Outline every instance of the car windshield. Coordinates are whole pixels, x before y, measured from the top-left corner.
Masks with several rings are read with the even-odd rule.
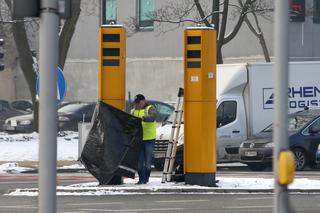
[[[88,104],[82,103],[84,104],[79,104],[79,103],[77,104],[69,104],[65,106],[60,108],[58,111],[60,113],[64,113],[68,114],[73,113],[79,110]]]
[[[270,125],[263,130],[262,132],[272,132],[272,124]]]
[[[307,116],[295,115],[291,115],[293,116],[289,116],[288,121],[288,131],[295,131],[299,130],[305,126],[313,117]],[[262,131],[263,132],[272,132],[273,125],[271,124]]]
[[[167,120],[166,119],[166,123],[173,123],[174,119],[174,117],[176,113],[171,113],[171,114]],[[183,124],[183,118],[182,116],[182,121],[181,121]],[[177,117],[177,121],[178,123],[178,119]]]
[[[315,117],[309,116],[305,116],[298,115],[290,117],[289,116],[288,131],[295,131],[299,130],[305,126],[308,122],[314,118]]]
[[[1,100],[0,101],[0,111],[5,111],[9,109],[10,107],[9,108],[9,103],[7,101]]]

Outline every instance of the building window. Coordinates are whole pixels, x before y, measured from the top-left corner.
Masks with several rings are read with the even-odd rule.
[[[313,22],[316,23],[320,23],[320,0],[314,0],[313,9]]]
[[[291,3],[290,20],[293,22],[304,22],[305,20],[305,0],[292,0]]]
[[[138,0],[138,9],[139,27],[141,29],[146,29],[150,28],[152,29],[154,24],[152,16],[154,11],[154,0]]]
[[[101,24],[116,24],[117,20],[117,0],[104,0],[103,3],[103,19],[103,23]]]

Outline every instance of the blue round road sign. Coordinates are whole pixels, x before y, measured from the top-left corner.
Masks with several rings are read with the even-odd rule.
[[[58,66],[57,75],[57,99],[58,103],[62,102],[64,100],[66,93],[66,82],[63,73],[62,69],[59,67]],[[39,75],[36,82],[36,93],[39,98],[40,90],[39,83],[40,85],[39,79]]]

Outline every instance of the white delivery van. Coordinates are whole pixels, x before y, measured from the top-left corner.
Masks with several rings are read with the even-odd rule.
[[[241,142],[245,140],[252,135],[258,133],[272,123],[274,94],[273,83],[273,63],[258,63],[256,64],[225,64],[217,66],[217,140],[218,162],[225,162],[238,161],[239,157],[238,152]],[[293,62],[289,64],[289,84],[288,93],[289,101],[288,105],[290,113],[300,110],[307,106],[320,106],[320,62]],[[157,163],[161,163],[164,157],[171,130],[170,122],[157,129],[157,139],[154,156]],[[183,143],[183,126],[182,124],[181,134],[179,143]]]

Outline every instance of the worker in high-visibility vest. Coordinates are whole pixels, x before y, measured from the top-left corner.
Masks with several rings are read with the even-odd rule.
[[[142,94],[137,94],[134,99],[135,107],[131,110],[131,114],[136,117],[142,118],[143,139],[142,143],[142,147],[140,153],[138,165],[138,170],[139,180],[136,184],[144,184],[148,183],[151,171],[152,157],[155,143],[156,135],[156,118],[157,112],[154,106],[148,104],[145,98]]]

